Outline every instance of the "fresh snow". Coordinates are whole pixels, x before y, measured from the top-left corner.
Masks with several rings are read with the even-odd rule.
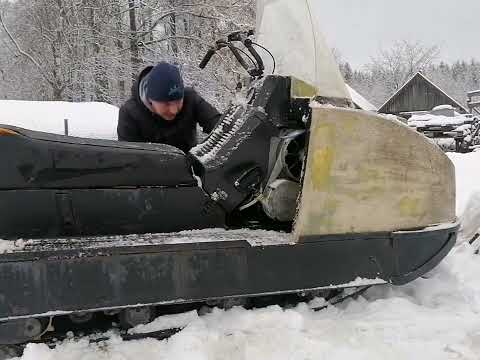
[[[84,103],[77,103],[54,101],[49,102],[45,101],[32,101],[0,100],[0,124],[10,125],[37,131],[41,131],[64,135],[64,119],[68,119],[69,135],[78,137],[95,138],[113,140],[117,140],[118,107],[109,104],[96,102]]]
[[[480,151],[465,154],[455,153],[447,153],[451,161],[455,164],[456,174],[456,190],[457,204],[456,209],[458,215],[462,215],[468,205],[469,201],[477,201],[476,193],[480,194]],[[475,204],[471,204],[473,207]]]
[[[200,317],[194,312],[157,318],[153,323],[130,330],[137,333],[173,327],[186,327],[168,340],[159,341],[152,339],[124,342],[112,332],[110,340],[90,345],[87,338],[65,340],[53,350],[42,344],[28,344],[21,360],[80,360],[101,359],[105,360],[170,359],[186,360],[227,359],[241,360],[252,359],[349,359],[426,359],[479,359],[480,348],[480,255],[475,255],[473,247],[460,239],[459,244],[445,260],[426,277],[400,287],[381,285],[373,287],[356,300],[350,300],[319,312],[312,312],[311,307],[323,305],[323,299],[315,299],[311,304],[303,304],[291,309],[283,309],[277,306],[254,310],[247,310],[237,307],[227,311],[215,309],[210,313]],[[469,209],[480,209],[480,151],[469,154],[448,154],[456,166],[457,182],[458,216],[463,219]]]
[[[166,315],[159,317],[150,323],[143,325],[139,325],[129,330],[128,333],[133,334],[139,334],[152,332],[164,330],[174,328],[181,328],[186,326],[199,318],[198,314],[196,310],[188,312],[177,314],[170,315]]]
[[[342,284],[341,287],[358,287],[370,285],[385,284],[385,280],[378,278],[372,279],[368,279],[357,277],[356,279],[345,284]],[[334,285],[332,285],[332,288],[337,287]]]
[[[0,254],[5,253],[11,253],[11,252],[23,250],[26,244],[22,239],[16,240],[17,241],[6,240],[0,239]]]
[[[448,104],[443,104],[445,105],[439,105],[433,108],[432,111],[447,110],[454,110],[453,106]]]
[[[252,246],[281,245],[287,245],[294,244],[294,240],[290,233],[257,229],[258,230],[241,229],[230,230],[220,229],[204,229],[202,230],[187,230],[174,233],[144,234],[140,236],[136,234],[126,235],[114,235],[90,238],[91,237],[65,238],[43,239],[31,239],[24,241],[13,243],[12,241],[0,240],[0,254],[2,251],[2,247],[9,252],[49,251],[53,248],[57,250],[64,250],[76,248],[81,248],[85,250],[99,249],[109,247],[137,247],[155,245],[218,242],[246,241]]]
[[[413,115],[408,121],[408,125],[412,127],[431,126],[447,126],[445,125],[462,126],[467,122],[472,120],[471,116],[464,115],[458,114],[454,117],[450,117],[441,115],[423,114],[421,115]]]

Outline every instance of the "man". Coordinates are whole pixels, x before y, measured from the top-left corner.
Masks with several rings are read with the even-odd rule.
[[[117,127],[118,141],[162,143],[172,145],[186,152],[197,144],[197,123],[201,126],[204,132],[208,133],[212,131],[221,115],[218,111],[191,88],[185,88],[178,67],[162,62],[153,67],[149,66],[142,71],[132,89],[132,97],[120,108]]]

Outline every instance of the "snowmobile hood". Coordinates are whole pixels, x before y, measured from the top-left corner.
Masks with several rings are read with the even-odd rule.
[[[300,0],[296,1],[286,0],[257,0],[257,41],[271,51],[276,61],[276,73],[281,75],[292,76],[316,87],[317,96],[329,98],[351,99],[339,69],[321,32],[318,19],[315,14],[319,13],[319,5],[311,0]],[[273,71],[273,62],[265,58],[267,73]]]

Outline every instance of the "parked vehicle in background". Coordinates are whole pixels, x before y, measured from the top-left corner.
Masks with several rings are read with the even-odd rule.
[[[470,114],[460,114],[450,105],[441,105],[434,108],[429,112],[420,114],[413,115],[408,121],[408,125],[431,139],[445,151],[452,151],[464,153],[472,151],[480,146],[480,117]]]

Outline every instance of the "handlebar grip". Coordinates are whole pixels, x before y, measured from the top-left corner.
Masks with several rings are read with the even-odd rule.
[[[233,45],[229,44],[229,47],[232,52],[237,60],[241,65],[244,69],[248,71],[249,69],[248,65],[240,54],[239,52]]]
[[[211,48],[207,51],[207,53],[206,54],[199,65],[200,70],[201,69],[204,69],[212,57],[215,53],[215,50]]]
[[[262,59],[258,53],[252,45],[252,41],[248,39],[244,42],[244,44],[247,49],[252,55],[255,59],[257,63],[259,69],[262,71],[265,69],[264,64]]]

